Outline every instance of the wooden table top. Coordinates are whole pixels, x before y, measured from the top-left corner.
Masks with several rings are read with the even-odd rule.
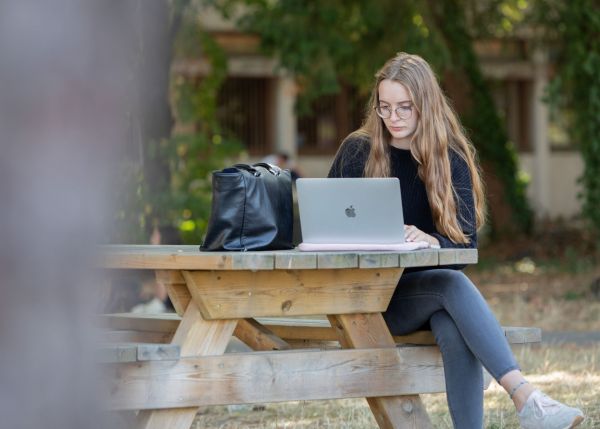
[[[304,252],[297,250],[233,252],[201,252],[197,245],[106,245],[100,247],[99,255],[100,259],[99,266],[104,268],[121,269],[188,270],[248,270],[257,271],[262,270],[335,269],[356,268],[361,269],[384,268],[401,268],[458,264],[475,264],[478,257],[477,249],[428,249],[399,252]]]

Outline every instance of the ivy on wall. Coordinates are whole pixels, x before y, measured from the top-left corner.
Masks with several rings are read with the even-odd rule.
[[[580,180],[582,187],[583,214],[595,231],[600,234],[600,7],[597,0],[543,0],[538,4],[537,22],[543,24],[546,30],[544,34],[556,51],[557,74],[549,88],[549,99],[554,106],[567,106],[573,113],[573,125],[569,132],[580,151],[584,162],[584,171]]]
[[[171,184],[163,202],[169,209],[169,213],[161,221],[166,224],[178,226],[184,243],[200,243],[204,234],[210,213],[212,188],[211,183],[211,171],[221,169],[242,151],[242,144],[222,127],[217,119],[218,94],[227,76],[227,57],[222,48],[197,23],[198,10],[192,6],[187,10],[174,45],[176,57],[187,58],[202,58],[210,64],[210,72],[201,79],[183,76],[173,76],[171,87],[171,101],[181,131],[176,132],[161,145],[161,156],[168,160],[171,174]]]
[[[467,29],[464,11],[456,0],[446,0],[444,1],[430,1],[432,14],[452,56],[450,67],[458,70],[467,78],[468,96],[470,101],[468,109],[462,115],[463,126],[470,131],[470,136],[477,148],[481,160],[492,166],[493,172],[504,186],[504,195],[513,210],[513,218],[523,231],[530,232],[533,225],[533,213],[526,199],[526,182],[519,177],[516,148],[509,140],[505,127],[498,114],[489,89],[482,74],[473,46],[473,41]]]

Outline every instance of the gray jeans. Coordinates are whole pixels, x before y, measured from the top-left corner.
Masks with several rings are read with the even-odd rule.
[[[424,271],[406,273],[402,275],[388,308],[384,315],[385,320],[392,334],[401,335],[425,328],[431,330],[441,351],[444,368],[448,405],[455,429],[483,428],[483,387],[482,364],[497,381],[510,371],[519,368],[508,343],[498,322],[481,294],[471,281],[460,271],[445,269],[433,269]]]

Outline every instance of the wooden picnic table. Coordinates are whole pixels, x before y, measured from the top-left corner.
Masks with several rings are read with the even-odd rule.
[[[431,424],[418,394],[444,391],[444,381],[440,354],[434,347],[397,347],[382,317],[404,268],[411,267],[477,263],[477,251],[473,249],[430,249],[406,252],[303,252],[295,251],[231,252],[200,252],[197,246],[110,245],[101,248],[100,266],[110,269],[155,269],[157,278],[165,284],[180,319],[171,338],[171,344],[179,346],[179,359],[122,362],[108,365],[109,376],[108,403],[112,410],[142,410],[138,416],[139,427],[189,429],[199,406],[212,405],[366,397],[380,428],[428,428]],[[343,349],[290,349],[285,342],[256,319],[279,317],[326,315]],[[247,353],[223,353],[234,333],[255,351]]]

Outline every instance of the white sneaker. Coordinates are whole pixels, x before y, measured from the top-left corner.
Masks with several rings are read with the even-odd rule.
[[[570,407],[552,399],[538,390],[535,390],[529,397],[518,415],[522,429],[568,429],[576,427],[584,420],[584,416],[581,410],[576,408]]]

